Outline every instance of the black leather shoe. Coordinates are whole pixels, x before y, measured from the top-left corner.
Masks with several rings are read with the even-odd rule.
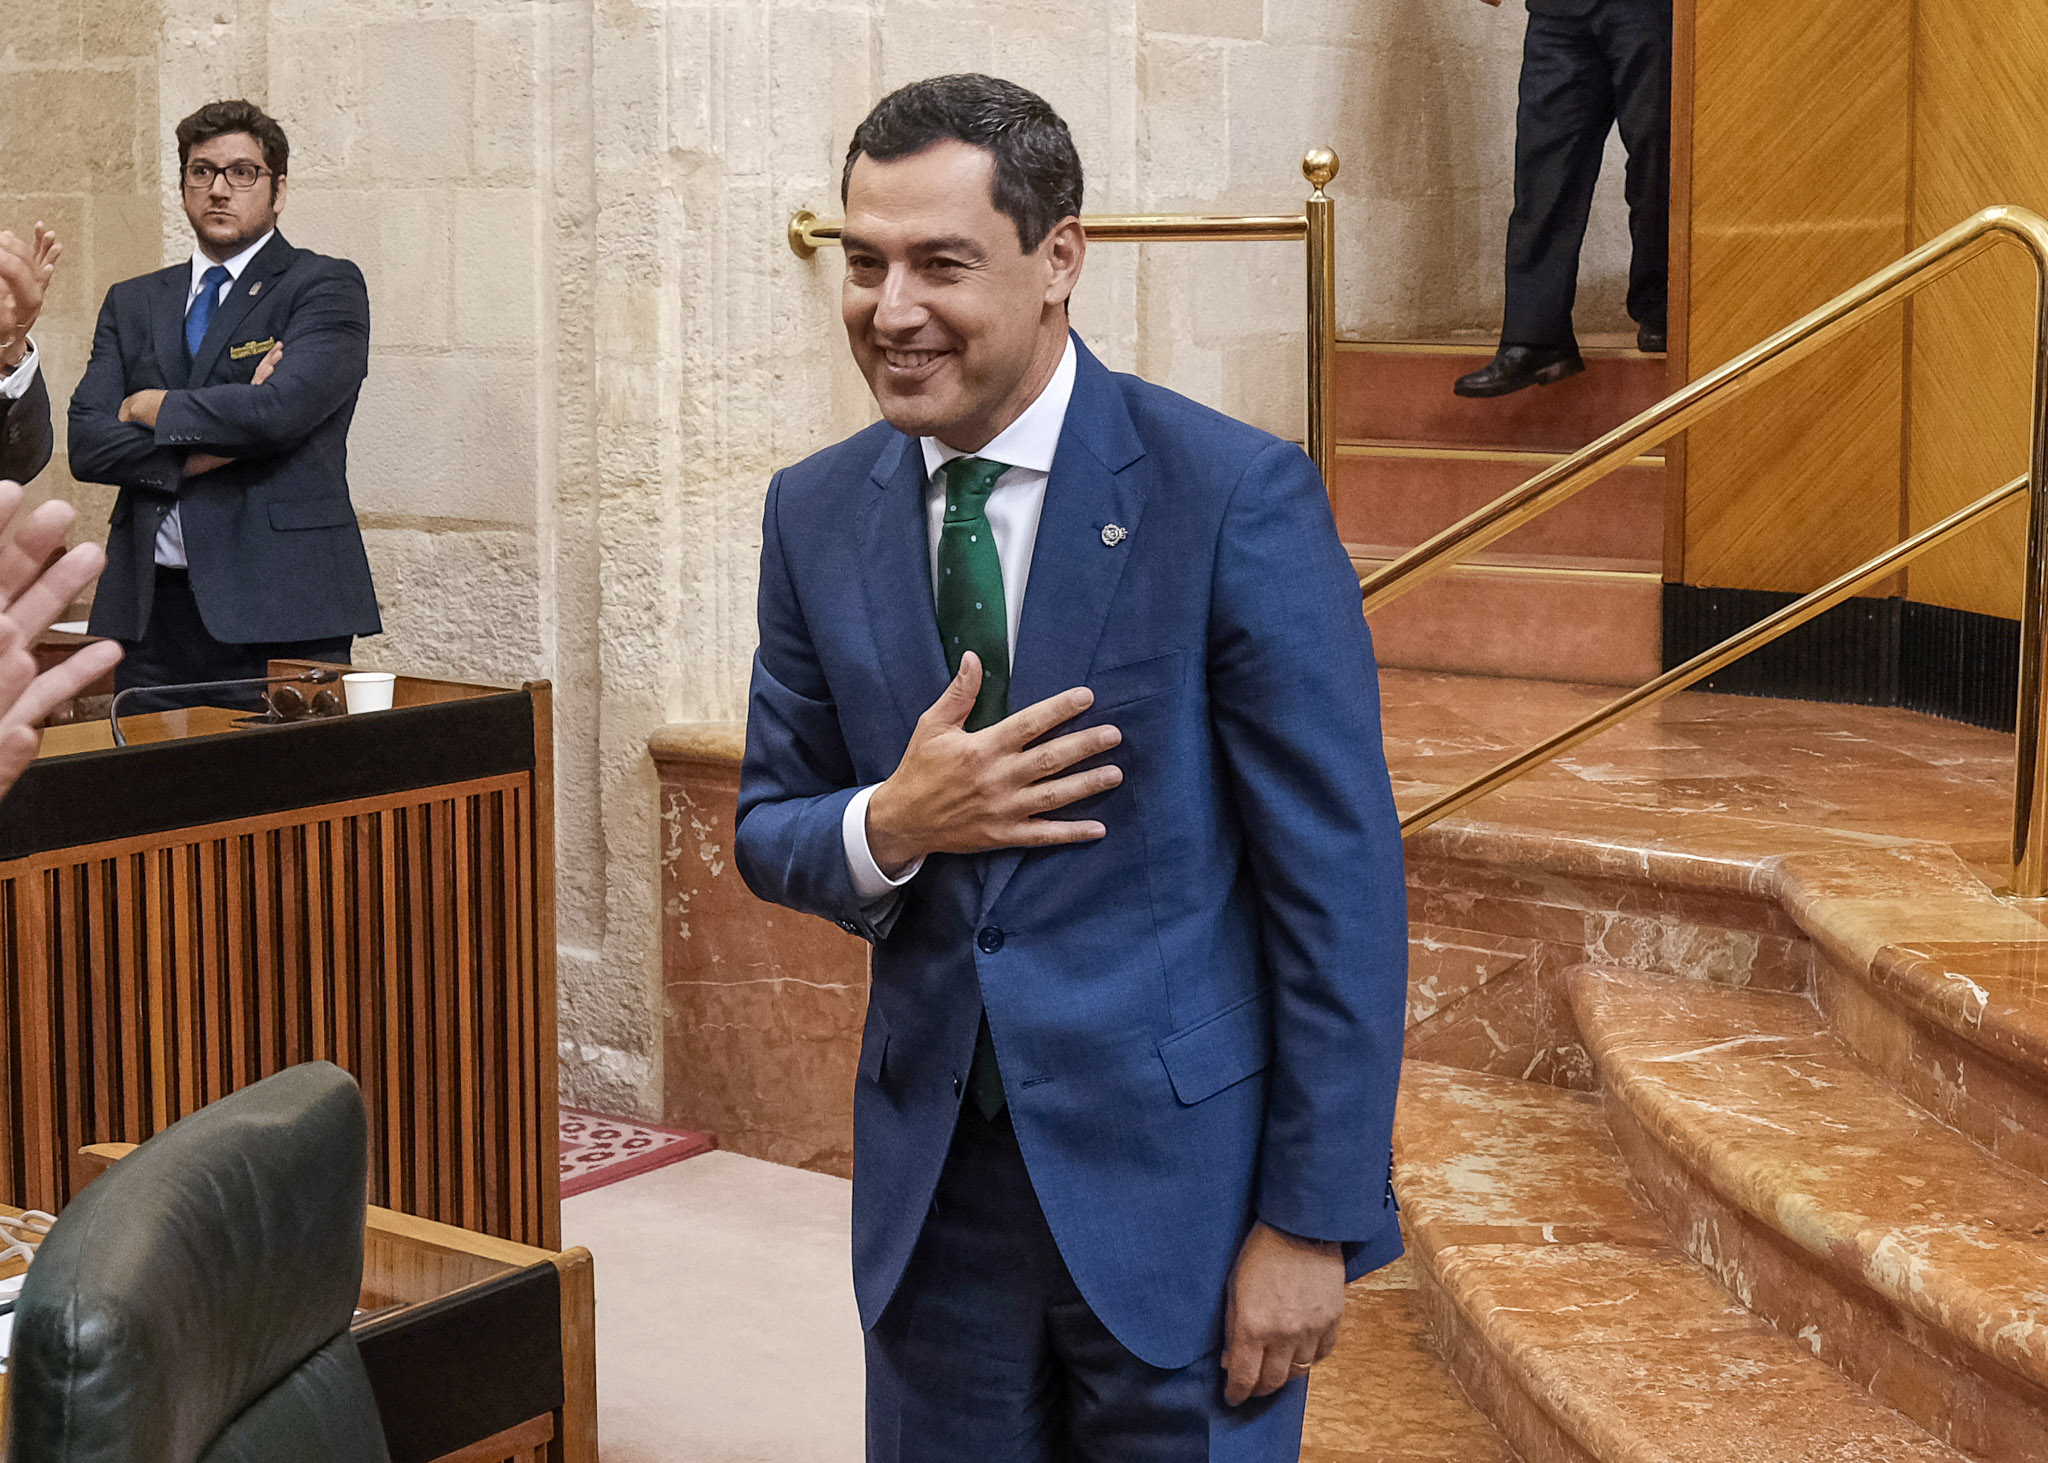
[[[1553,384],[1583,371],[1585,367],[1582,357],[1574,350],[1507,345],[1487,365],[1458,379],[1454,386],[1454,393],[1463,397],[1486,398],[1503,396],[1533,385]]]
[[[1667,349],[1667,330],[1662,327],[1639,326],[1637,340],[1638,351],[1649,354],[1664,354]]]

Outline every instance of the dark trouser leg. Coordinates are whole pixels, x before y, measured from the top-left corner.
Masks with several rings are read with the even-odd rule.
[[[1608,2],[1597,8],[1592,19],[1612,75],[1620,133],[1628,154],[1625,189],[1630,212],[1632,251],[1628,311],[1633,320],[1662,332],[1666,325],[1668,288],[1671,13],[1668,5],[1648,7]]]
[[[217,641],[204,626],[186,571],[158,566],[156,571],[154,597],[149,619],[139,640],[122,642],[125,654],[115,673],[116,689],[259,677],[267,674],[269,661],[275,657],[349,662],[353,637],[312,641],[233,644]],[[242,692],[200,692],[153,696],[139,694],[123,702],[122,715],[194,705],[257,707],[261,701],[261,690]]]
[[[1232,1411],[1221,1402],[1222,1377],[1215,1352],[1178,1371],[1149,1367],[1128,1352],[1097,1319],[1072,1281],[1039,1208],[1007,1112],[991,1124],[965,1105],[931,1213],[897,1294],[867,1339],[868,1463],[1279,1463],[1298,1457],[1306,1383]]]
[[[1587,19],[1530,14],[1526,36],[1517,112],[1515,202],[1507,233],[1506,298],[1501,344],[1576,350],[1572,321],[1580,254],[1606,137],[1615,120],[1608,65]]]

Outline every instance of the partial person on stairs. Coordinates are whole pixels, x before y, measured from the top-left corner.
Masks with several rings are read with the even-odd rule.
[[[1608,134],[1617,124],[1628,155],[1626,185],[1632,244],[1628,307],[1641,351],[1662,353],[1667,343],[1671,0],[1527,0],[1529,10],[1516,121],[1515,196],[1507,233],[1504,323],[1498,353],[1487,365],[1456,380],[1454,392],[1465,397],[1494,397],[1565,379],[1585,369],[1572,324],[1581,249]]]

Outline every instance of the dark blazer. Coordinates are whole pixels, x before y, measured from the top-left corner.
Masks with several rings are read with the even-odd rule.
[[[1254,1216],[1294,1234],[1346,1243],[1353,1276],[1393,1259],[1402,1249],[1387,1174],[1407,983],[1403,855],[1381,747],[1375,668],[1356,583],[1319,476],[1299,448],[1103,365],[1084,349],[1044,502],[1014,662],[1013,708],[1086,683],[1097,701],[1073,726],[1116,723],[1123,785],[1057,816],[1100,818],[1108,837],[1088,845],[932,858],[878,919],[861,905],[842,849],[841,817],[856,789],[893,772],[922,713],[949,681],[929,584],[924,462],[917,442],[882,422],[776,475],[767,497],[754,668],[735,846],[737,868],[762,897],[834,920],[873,941],[872,988],[855,1093],[854,1274],[863,1324],[881,1317],[917,1239],[952,1136],[984,1002],[1026,1166],[1062,1255],[1087,1302],[1121,1342],[1151,1366],[1183,1367],[1220,1342],[1227,1277]]]
[[[18,399],[0,397],[0,478],[25,484],[38,475],[52,457],[53,437],[45,372],[39,363],[34,379]]]
[[[121,487],[110,521],[108,559],[91,616],[93,633],[138,640],[148,620],[154,585],[153,545],[159,525],[174,501],[179,506],[193,592],[207,629],[219,641],[236,644],[323,639],[378,633],[381,623],[346,478],[348,432],[368,363],[370,324],[366,285],[354,263],[294,248],[279,234],[249,262],[215,316],[194,360],[185,355],[184,318],[191,277],[188,262],[119,283],[110,290],[99,316],[90,363],[69,407],[70,470],[77,478]],[[168,389],[155,430],[118,420],[119,405],[130,393]],[[279,340],[287,349],[282,363],[263,387],[249,384],[265,350]],[[235,457],[228,466],[187,479],[183,463],[195,451]]]
[[[1586,17],[1604,5],[1625,13],[1632,12],[1644,13],[1661,11],[1668,14],[1673,0],[1527,0],[1527,10],[1532,14],[1572,18]]]

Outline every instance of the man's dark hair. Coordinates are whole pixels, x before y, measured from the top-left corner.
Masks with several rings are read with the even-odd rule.
[[[853,133],[842,177],[842,201],[844,205],[854,163],[863,153],[879,161],[906,157],[948,138],[989,151],[995,159],[992,205],[1014,222],[1023,252],[1034,250],[1061,219],[1080,212],[1083,193],[1083,169],[1067,125],[1042,97],[1012,82],[981,74],[955,74],[926,79],[897,89],[879,102]]]
[[[212,101],[178,123],[175,131],[181,170],[187,162],[193,146],[227,134],[245,133],[253,137],[261,148],[267,166],[273,174],[272,191],[276,189],[276,179],[286,176],[288,169],[289,145],[284,131],[276,121],[251,102],[239,100]]]

